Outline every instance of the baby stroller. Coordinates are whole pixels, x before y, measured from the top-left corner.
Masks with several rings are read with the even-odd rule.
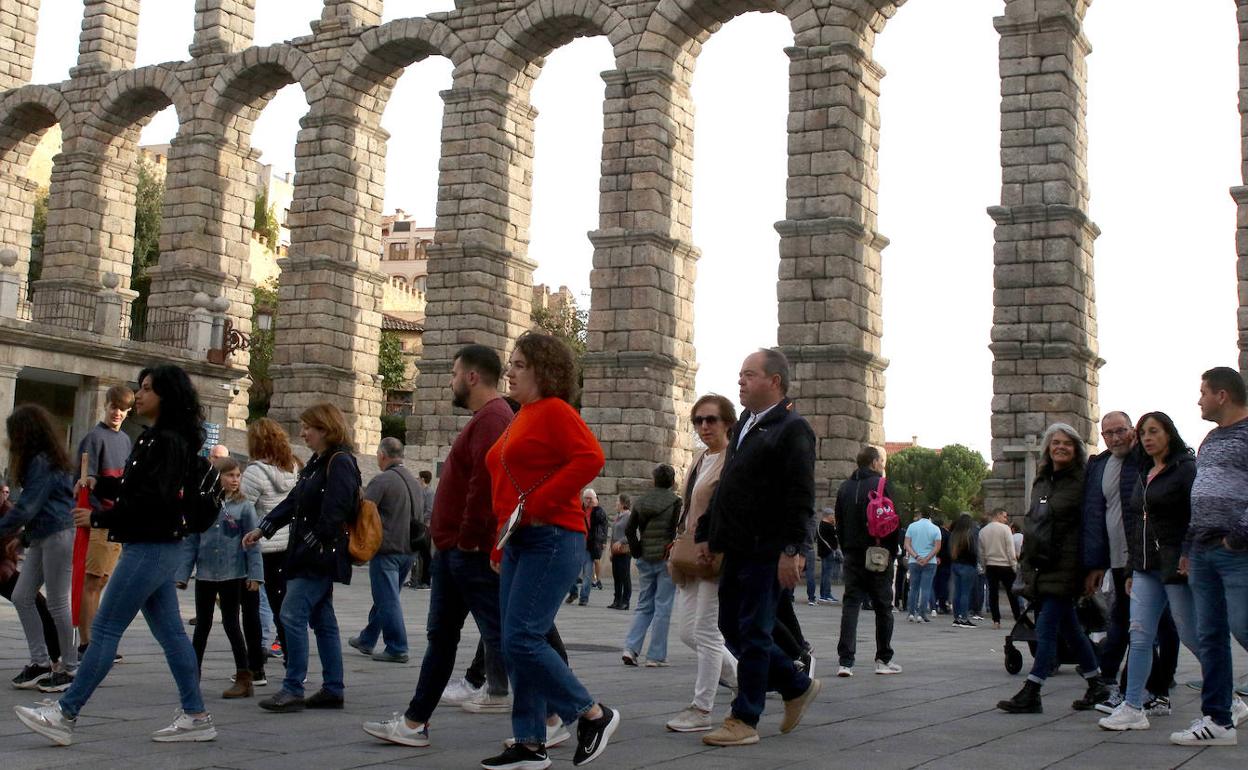
[[[1004,656],[1005,670],[1013,676],[1022,670],[1023,662],[1022,654],[1016,645],[1026,644],[1031,655],[1035,656],[1037,640],[1035,627],[1038,604],[1029,601],[1021,612],[1018,619],[1005,639]],[[1103,593],[1099,592],[1079,600],[1076,609],[1081,627],[1093,642],[1094,646],[1105,633],[1109,616],[1107,598]],[[1074,664],[1078,662],[1076,655],[1063,640],[1059,638],[1057,664]]]

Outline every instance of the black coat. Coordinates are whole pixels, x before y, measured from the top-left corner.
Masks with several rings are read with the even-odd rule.
[[[870,469],[859,467],[838,489],[835,505],[836,531],[841,549],[845,552],[864,555],[868,547],[877,545],[875,538],[868,534],[866,511],[869,493],[877,488],[881,474]],[[900,526],[890,535],[881,539],[878,545],[888,550],[890,554],[897,554],[902,530]],[[884,494],[895,502],[891,482],[885,481]]]
[[[347,447],[335,447],[323,453],[314,455],[304,467],[294,488],[260,523],[259,528],[267,539],[283,526],[290,525],[289,546],[287,550],[286,573],[288,578],[328,578],[344,584],[350,584],[352,565],[348,547],[347,523],[353,521],[357,515],[361,481],[361,475],[353,455]]]
[[[1031,504],[1023,526],[1024,538],[1020,564],[1027,587],[1037,596],[1077,597],[1082,594],[1084,574],[1081,559],[1082,510],[1085,470],[1082,466],[1071,466],[1055,472],[1043,467],[1033,484]],[[1052,518],[1052,542],[1043,544],[1035,527],[1037,506],[1042,498],[1047,498],[1049,514]],[[1036,554],[1041,551],[1048,553],[1050,558],[1041,565]]]
[[[1196,458],[1187,452],[1168,457],[1164,468],[1150,483],[1147,477],[1152,464],[1141,464],[1136,478],[1130,509],[1124,508],[1124,525],[1129,553],[1129,566],[1134,570],[1159,570],[1169,577],[1167,582],[1183,582],[1176,576],[1179,556],[1191,516],[1191,490],[1196,473]]]
[[[814,477],[815,437],[810,425],[797,412],[788,398],[781,401],[746,434],[737,448],[737,439],[749,415],[745,413],[731,432],[718,486],[707,512],[698,519],[695,542],[708,542],[713,552],[765,559],[779,556],[786,546],[792,545],[801,550],[812,545],[812,522],[814,515]]]
[[[102,476],[97,478],[95,491],[97,499],[114,501],[114,506],[107,510],[95,510],[91,517],[92,527],[109,529],[109,540],[121,543],[150,542],[177,542],[185,536],[186,530],[180,498],[185,475],[196,449],[182,436],[171,431],[148,427],[139,437],[132,449],[121,478]]]

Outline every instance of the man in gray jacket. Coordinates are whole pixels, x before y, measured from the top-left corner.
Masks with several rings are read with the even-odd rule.
[[[381,518],[383,535],[379,550],[369,564],[370,583],[373,602],[365,628],[348,642],[354,648],[378,661],[404,663],[408,662],[408,643],[400,600],[400,588],[412,565],[410,538],[411,522],[420,515],[422,500],[419,481],[403,466],[403,444],[393,437],[382,438],[377,454],[377,462],[380,472],[367,485],[364,496],[376,504]],[[384,642],[384,650],[373,652],[379,636]]]

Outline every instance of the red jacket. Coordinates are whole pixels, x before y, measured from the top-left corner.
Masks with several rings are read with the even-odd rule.
[[[598,442],[578,413],[567,402],[557,398],[545,398],[523,406],[506,432],[488,452],[486,459],[492,481],[494,511],[498,528],[505,522],[517,505],[520,494],[526,491],[524,522],[538,521],[582,533],[586,532],[586,519],[580,503],[581,490],[599,474],[604,464],[604,454]],[[504,456],[511,476],[502,468]],[[502,556],[495,552],[495,561]]]
[[[476,412],[456,438],[441,470],[430,522],[432,541],[439,551],[458,549],[489,553],[495,544],[496,522],[492,501],[490,472],[486,466],[486,455],[513,419],[512,409],[502,397],[490,400]]]

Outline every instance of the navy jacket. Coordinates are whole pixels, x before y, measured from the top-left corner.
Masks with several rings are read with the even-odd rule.
[[[1084,495],[1082,509],[1082,539],[1081,554],[1082,566],[1088,570],[1107,570],[1111,566],[1106,522],[1107,502],[1102,489],[1105,464],[1112,453],[1107,449],[1089,460],[1085,473]],[[1119,482],[1120,499],[1122,503],[1124,527],[1128,520],[1138,515],[1138,510],[1131,508],[1133,494],[1143,459],[1143,452],[1137,444],[1123,460]]]
[[[744,413],[731,432],[718,487],[707,512],[698,519],[695,542],[708,542],[713,552],[763,559],[777,558],[786,546],[793,545],[801,551],[813,545],[815,435],[807,421],[798,414],[791,400],[784,398],[746,434],[737,448],[737,438],[750,414]]]
[[[102,476],[97,478],[95,492],[98,498],[115,502],[112,508],[93,511],[91,515],[91,527],[109,529],[108,540],[123,543],[146,542],[178,542],[187,534],[180,499],[186,472],[197,451],[179,434],[153,426],[145,430],[134,445],[121,478]]]
[[[267,539],[284,526],[291,526],[286,565],[287,578],[329,578],[338,583],[349,584],[352,570],[345,525],[356,518],[360,496],[361,476],[355,458],[347,448],[339,446],[312,456],[301,472],[299,480],[286,498],[262,519],[258,527]]]

